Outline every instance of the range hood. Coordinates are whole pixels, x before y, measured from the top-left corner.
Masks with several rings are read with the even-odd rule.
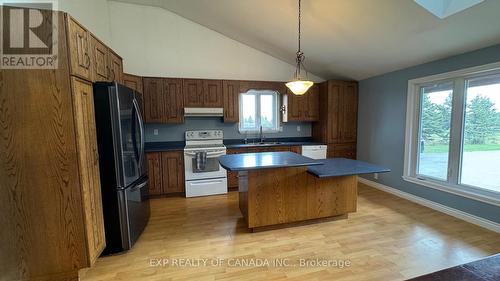
[[[223,115],[223,108],[203,108],[191,107],[187,107],[185,108],[184,109],[184,116],[187,117],[222,117]]]

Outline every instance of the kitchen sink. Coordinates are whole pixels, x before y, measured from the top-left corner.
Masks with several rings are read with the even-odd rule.
[[[250,143],[246,143],[246,145],[262,146],[277,145],[284,143],[282,142],[273,142],[269,141],[271,142],[260,142]]]

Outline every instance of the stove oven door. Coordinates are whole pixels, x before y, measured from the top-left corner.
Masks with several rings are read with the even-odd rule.
[[[225,169],[220,166],[218,159],[218,157],[226,154],[225,150],[219,150],[215,151],[206,151],[206,162],[202,165],[197,165],[196,153],[201,151],[185,151],[184,154],[185,176],[186,181],[192,180],[205,179],[221,178],[226,177],[227,173]]]

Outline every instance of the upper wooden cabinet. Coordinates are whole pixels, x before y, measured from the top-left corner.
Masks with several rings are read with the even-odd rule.
[[[183,93],[184,99],[184,103],[185,107],[203,107],[204,103],[203,86],[203,80],[199,79],[183,79],[182,82]]]
[[[184,98],[184,103],[185,107],[223,107],[223,97],[222,82],[221,80],[201,79],[183,79],[182,87]]]
[[[124,73],[123,76],[123,84],[128,87],[142,94],[143,92],[143,86],[142,77],[130,74]]]
[[[223,107],[223,96],[222,81],[220,80],[210,80],[206,79],[204,80],[203,81],[203,91],[204,101],[203,106],[206,107]]]
[[[110,73],[108,54],[109,52],[107,47],[100,41],[95,37],[91,34],[91,42],[90,46],[91,50],[92,72],[92,81],[109,81]]]
[[[122,58],[110,49],[109,50],[108,57],[109,61],[110,73],[110,79],[111,81],[115,81],[119,83],[123,83],[123,67]]]
[[[319,89],[319,94],[321,102],[319,105],[319,121],[313,123],[312,132],[314,139],[328,144],[328,157],[335,157],[356,158],[357,125],[358,103],[358,87],[357,82],[332,80],[320,84]]]
[[[170,78],[143,78],[144,86],[144,117],[146,123],[182,123],[184,120],[183,110],[184,106],[184,100],[182,94],[182,79]]]
[[[164,116],[164,123],[182,123],[184,120],[183,110],[184,106],[184,100],[182,94],[182,83],[181,79],[169,78],[163,80],[163,96],[164,108],[163,112]]]
[[[95,82],[100,81],[115,81],[119,83],[123,83],[123,65],[121,57],[99,40],[74,19],[66,13],[68,46],[69,48],[70,74],[86,80]]]
[[[240,82],[236,80],[225,80],[222,82],[223,94],[223,98],[224,118],[224,122],[230,123],[234,123],[239,122],[239,104],[240,86]]]
[[[320,100],[322,101],[319,106],[320,118],[319,122],[313,124],[313,135],[318,141],[322,141],[328,143],[341,143],[356,142],[357,136],[357,127],[358,101],[357,82],[331,80],[320,85]]]
[[[357,142],[357,129],[358,107],[358,86],[356,82],[346,82],[344,89],[340,97],[339,121],[340,125],[339,127],[340,131],[340,138],[342,143],[351,142]]]
[[[123,85],[124,85],[136,91],[137,92],[139,105],[142,113],[144,116],[144,111],[143,86],[142,77],[130,74],[123,73]]]
[[[306,94],[300,96],[294,95],[288,88],[286,93],[288,97],[288,121],[293,122],[314,122],[319,120],[319,86],[316,84],[310,88]]]
[[[160,123],[164,122],[163,112],[164,110],[163,84],[163,80],[160,78],[143,78],[144,88],[143,99],[144,97],[144,119],[145,123]]]
[[[71,75],[77,76],[84,79],[88,80],[92,80],[92,64],[90,50],[90,33],[80,24],[77,21],[67,14],[66,13],[66,18],[67,26],[66,24],[69,51],[70,71]]]
[[[305,111],[304,116],[306,121],[314,122],[319,120],[319,86],[315,83],[309,90],[306,94],[307,102],[307,107]]]

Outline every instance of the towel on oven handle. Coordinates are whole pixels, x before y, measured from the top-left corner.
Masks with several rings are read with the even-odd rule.
[[[195,157],[196,169],[200,171],[201,171],[205,170],[207,162],[207,152],[197,152],[195,153]]]

